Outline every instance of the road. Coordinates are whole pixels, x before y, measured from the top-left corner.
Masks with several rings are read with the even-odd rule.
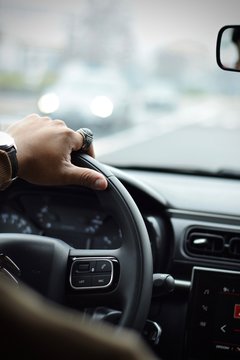
[[[172,167],[210,169],[214,171],[221,169],[230,169],[239,171],[240,167],[240,102],[238,98],[224,97],[220,98],[199,98],[194,100],[190,98],[184,99],[175,112],[157,112],[136,114],[134,119],[140,119],[133,127],[114,134],[110,133],[106,136],[95,133],[95,149],[98,160],[111,164],[124,166],[128,165],[162,167]],[[31,112],[36,112],[36,101],[33,97],[13,98],[9,103],[7,95],[1,99],[0,118],[0,128],[3,129],[12,122]]]
[[[121,166],[128,165],[143,165],[157,167],[176,167],[196,169],[210,169],[214,171],[221,169],[225,169],[240,170],[240,162],[239,158],[240,152],[240,105],[238,99],[231,100],[227,99],[218,100],[214,99],[204,100],[197,103],[184,103],[178,112],[149,117],[147,121],[140,124],[131,129],[104,138],[96,139],[95,146],[97,157],[100,161]]]

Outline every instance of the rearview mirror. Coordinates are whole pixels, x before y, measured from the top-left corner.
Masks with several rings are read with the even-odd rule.
[[[216,50],[217,60],[218,65],[224,70],[232,71],[236,71],[240,72],[240,25],[228,25],[221,28],[218,34],[217,41],[217,46]]]

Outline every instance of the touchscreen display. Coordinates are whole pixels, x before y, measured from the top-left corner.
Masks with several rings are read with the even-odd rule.
[[[222,359],[227,360],[236,359],[240,359],[240,272],[216,270],[194,267],[193,272],[189,308],[189,319],[187,333],[187,359],[192,360],[209,359]]]

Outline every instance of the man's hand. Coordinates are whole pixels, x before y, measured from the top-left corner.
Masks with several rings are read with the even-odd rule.
[[[48,117],[42,117],[36,114],[32,114],[19,121],[9,126],[6,131],[14,138],[17,148],[18,167],[19,166],[18,176],[23,179],[34,184],[43,185],[80,185],[99,190],[104,190],[107,186],[107,179],[101,174],[91,169],[77,167],[71,163],[71,155],[72,151],[80,150],[83,144],[83,136],[79,133],[67,127],[65,123],[61,120],[53,120]],[[94,149],[92,143],[87,152],[90,156],[94,157]]]

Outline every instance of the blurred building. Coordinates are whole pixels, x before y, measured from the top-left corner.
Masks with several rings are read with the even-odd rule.
[[[2,0],[0,4],[0,72],[20,72],[25,75],[30,83],[35,84],[42,79],[43,75],[47,72],[55,71],[60,68],[61,64],[74,59],[88,63],[95,62],[100,63],[113,62],[119,65],[128,60],[129,50],[132,46],[131,35],[128,18],[128,14],[125,10],[124,2],[102,1],[91,0],[71,1],[64,3],[44,0],[40,2],[25,0]]]

